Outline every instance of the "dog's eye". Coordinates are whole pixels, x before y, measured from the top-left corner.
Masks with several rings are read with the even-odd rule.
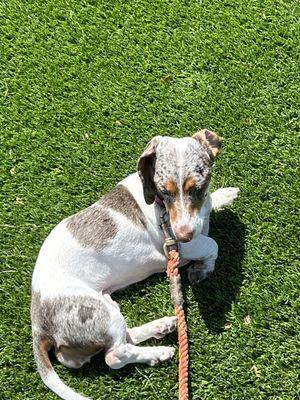
[[[199,188],[195,187],[189,190],[189,196],[192,197],[201,198],[203,195],[203,191]]]
[[[171,193],[166,190],[161,190],[161,192],[162,196],[167,197],[172,197]]]

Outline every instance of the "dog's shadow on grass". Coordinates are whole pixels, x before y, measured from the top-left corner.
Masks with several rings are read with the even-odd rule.
[[[245,253],[245,239],[246,231],[245,226],[232,211],[228,209],[211,213],[211,219],[209,236],[218,242],[219,252],[214,272],[209,279],[205,280],[198,285],[193,287],[193,295],[198,304],[200,314],[204,321],[210,333],[219,333],[223,331],[226,323],[226,318],[239,291],[243,281],[242,263]]]

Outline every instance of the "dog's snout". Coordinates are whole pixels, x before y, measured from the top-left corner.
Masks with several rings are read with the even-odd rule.
[[[181,242],[188,242],[192,240],[194,232],[187,225],[183,225],[176,229],[175,231],[176,239]]]

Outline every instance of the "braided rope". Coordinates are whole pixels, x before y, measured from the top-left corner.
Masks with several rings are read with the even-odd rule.
[[[181,291],[181,283],[179,271],[179,253],[175,250],[171,250],[169,253],[169,257],[167,265],[167,275],[169,279],[170,283],[170,287],[171,295],[175,310],[175,314],[177,318],[178,332],[179,354],[179,400],[188,400],[189,396],[188,389],[188,344],[187,327],[183,305],[183,299]]]

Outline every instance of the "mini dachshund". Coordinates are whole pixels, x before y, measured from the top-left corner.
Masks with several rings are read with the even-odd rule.
[[[163,249],[164,238],[160,226],[160,216],[163,206],[168,212],[173,233],[179,244],[181,265],[194,261],[187,271],[191,283],[197,283],[213,272],[218,252],[218,246],[212,238],[208,237],[210,212],[225,207],[236,199],[239,188],[222,188],[210,194],[208,190],[213,163],[220,150],[220,138],[213,132],[204,129],[191,137],[177,138],[157,136],[150,141],[138,161],[137,172],[125,178],[113,189],[94,204],[60,222],[51,232],[41,247],[33,273],[31,313],[34,355],[38,371],[45,384],[63,400],[80,400],[87,399],[64,384],[55,372],[49,359],[48,352],[53,349],[58,360],[67,367],[79,368],[94,355],[104,350],[106,364],[116,370],[130,363],[143,363],[153,366],[170,359],[174,353],[174,348],[163,346],[137,346],[142,342],[152,337],[159,339],[176,329],[176,317],[164,317],[137,327],[129,328],[117,304],[110,296],[113,292],[165,270],[166,258]]]

